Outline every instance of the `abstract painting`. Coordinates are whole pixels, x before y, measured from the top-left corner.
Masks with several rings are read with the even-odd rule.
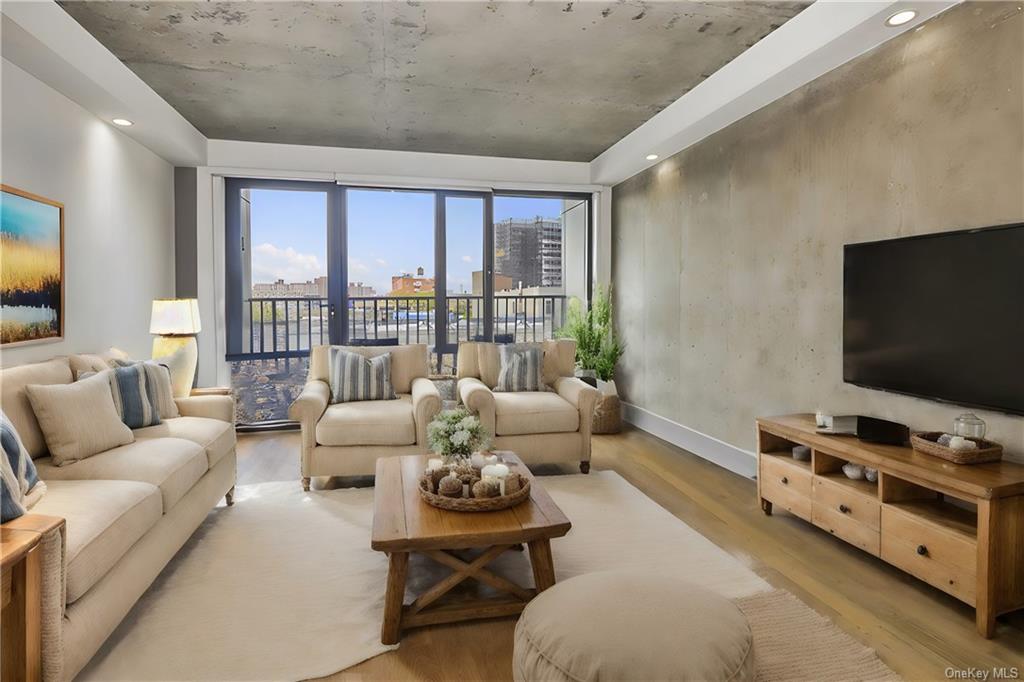
[[[0,185],[0,291],[0,346],[61,339],[63,335],[64,305],[63,204],[4,185]]]

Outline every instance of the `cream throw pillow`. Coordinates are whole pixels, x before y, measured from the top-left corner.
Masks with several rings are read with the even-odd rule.
[[[134,434],[121,420],[115,408],[108,376],[105,372],[70,384],[38,385],[27,385],[25,389],[54,464],[61,466],[134,441]]]

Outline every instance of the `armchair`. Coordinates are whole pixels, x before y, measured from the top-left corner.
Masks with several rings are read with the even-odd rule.
[[[589,473],[590,464],[592,422],[598,391],[573,376],[575,361],[575,341],[569,340],[543,341],[543,380],[549,390],[534,392],[494,392],[501,366],[497,344],[478,342],[466,342],[459,345],[457,399],[471,412],[478,415],[484,428],[494,435],[493,446],[497,449],[514,450],[526,465],[578,461],[582,473]]]
[[[429,367],[427,346],[423,344],[399,346],[346,347],[350,351],[369,357],[391,352],[391,377],[397,396],[394,400],[361,401],[330,404],[329,369],[329,345],[317,346],[312,349],[307,383],[299,396],[289,408],[289,417],[301,424],[301,473],[303,489],[308,491],[312,476],[373,475],[378,457],[425,453],[427,449],[426,427],[441,409],[441,396],[428,375]]]

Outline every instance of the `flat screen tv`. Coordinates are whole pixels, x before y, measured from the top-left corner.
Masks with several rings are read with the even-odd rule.
[[[1024,224],[1018,224],[847,245],[844,249],[843,381],[861,386],[1024,415]]]

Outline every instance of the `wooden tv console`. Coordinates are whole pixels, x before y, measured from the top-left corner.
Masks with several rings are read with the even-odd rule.
[[[909,447],[868,443],[852,437],[816,434],[814,415],[801,414],[758,419],[758,492],[764,513],[771,515],[774,504],[975,607],[978,632],[988,639],[994,635],[996,616],[1024,607],[1024,465],[1006,462],[959,466],[915,451]],[[847,479],[840,468],[848,461],[879,470],[877,483]],[[794,444],[811,447],[811,461],[795,461],[790,453]],[[952,504],[951,497],[967,504]]]

